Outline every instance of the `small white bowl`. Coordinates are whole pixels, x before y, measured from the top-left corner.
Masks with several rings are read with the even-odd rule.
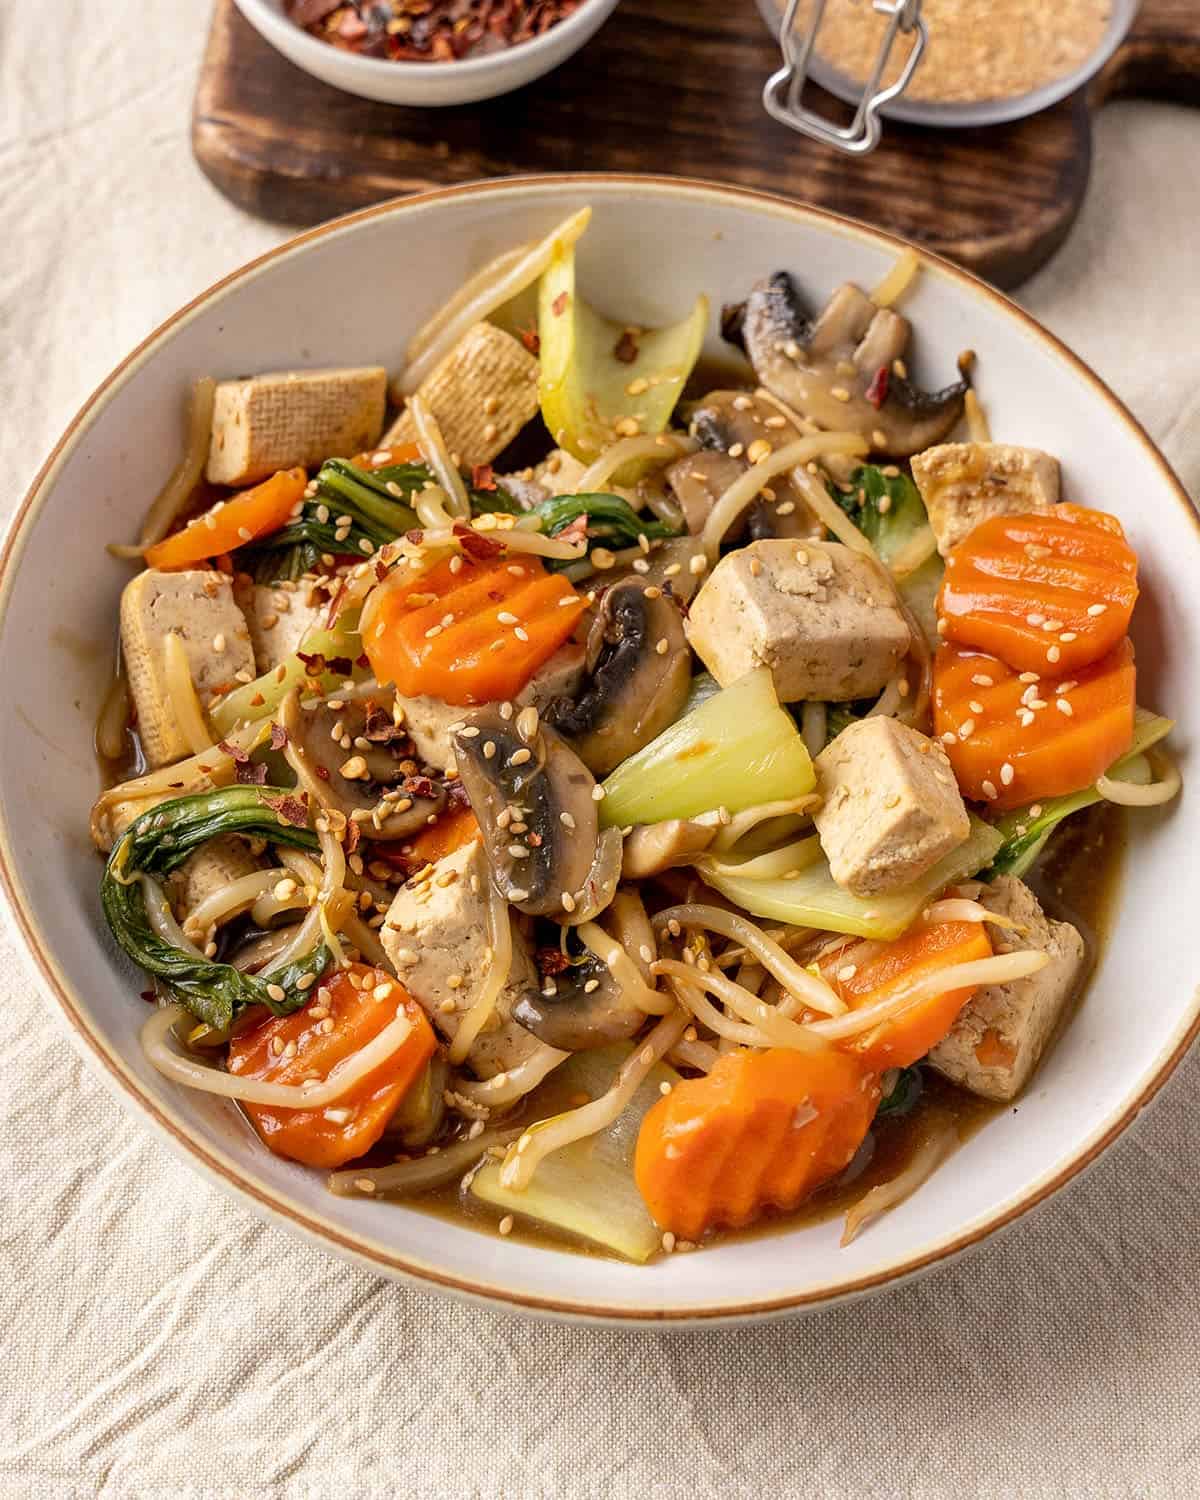
[[[396,62],[349,53],[313,37],[286,17],[282,0],[234,0],[240,12],[259,34],[294,64],[315,77],[343,91],[378,102],[421,107],[443,107],[472,103],[513,91],[551,71],[583,46],[614,10],[619,0],[585,0],[578,10],[535,39],[487,55],[454,62]]]
[[[183,397],[198,375],[378,362],[397,368],[410,335],[484,262],[591,203],[594,216],[578,255],[583,293],[610,313],[646,326],[677,318],[703,290],[717,309],[769,271],[793,269],[815,303],[845,279],[875,285],[903,247],[898,239],[795,202],[731,188],[665,178],[577,175],[490,181],[396,200],[306,233],[224,279],[165,322],[108,377],[70,425],[22,504],[0,555],[0,769],[0,878],[53,1009],[63,1016],[100,1074],[186,1161],[254,1210],[375,1271],[518,1309],[565,1317],[673,1325],[766,1317],[865,1292],[942,1261],[1038,1204],[1083,1169],[1151,1100],[1200,1028],[1194,888],[1200,807],[1188,754],[1200,736],[1195,664],[1200,657],[1200,526],[1187,496],[1135,419],[1085,365],[1013,303],[960,269],[920,251],[922,273],[903,306],[916,327],[915,376],[929,386],[944,379],[964,347],[978,350],[977,387],[998,440],[1042,447],[1061,456],[1068,495],[1117,514],[1139,554],[1142,595],[1134,621],[1140,701],[1177,719],[1173,742],[1185,774],[1185,795],[1170,807],[1131,815],[1123,887],[1088,995],[1022,1097],[964,1143],[920,1190],[841,1250],[838,1223],[801,1224],[642,1267],[488,1235],[402,1205],[328,1195],[320,1174],[270,1155],[231,1104],[172,1084],[149,1067],[138,1043],[145,980],[113,946],[98,904],[101,866],[86,831],[99,780],[92,746],[126,568],[102,552],[105,539],[129,539],[179,456]],[[725,354],[713,315],[705,351]]]

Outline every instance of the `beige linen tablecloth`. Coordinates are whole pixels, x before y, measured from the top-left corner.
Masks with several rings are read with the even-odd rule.
[[[82,1063],[3,938],[0,1019],[0,1496],[354,1497],[367,1496],[673,1497],[876,1496],[1192,1496],[1200,1494],[1200,1055],[1190,1055],[1151,1112],[1092,1171],[1039,1212],[953,1266],[876,1299],[764,1328],[678,1336],[527,1324],[374,1279],[288,1237],[202,1184],[125,1114]],[[0,7],[0,471],[6,517],[67,420],[111,364],[183,300],[282,234],[236,211],[203,180],[188,154],[188,110],[207,9],[197,1],[4,0]],[[1084,217],[1052,267],[1024,290],[1023,301],[1107,377],[1163,445],[1194,493],[1200,486],[1200,114],[1160,106],[1113,107],[1098,128],[1095,177]]]

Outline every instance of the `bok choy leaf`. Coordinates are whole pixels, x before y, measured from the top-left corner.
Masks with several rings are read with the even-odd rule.
[[[1002,834],[972,814],[969,838],[904,890],[868,898],[857,897],[834,882],[816,836],[750,861],[703,855],[694,864],[703,880],[739,907],[758,917],[885,941],[901,936],[932,898],[949,885],[975,874],[995,857],[1002,843]]]
[[[641,1264],[660,1248],[661,1236],[642,1199],[634,1180],[633,1163],[638,1134],[645,1114],[660,1095],[660,1085],[679,1082],[679,1074],[661,1062],[653,1067],[632,1099],[613,1124],[597,1134],[563,1147],[540,1162],[528,1187],[520,1190],[502,1185],[500,1162],[490,1159],[473,1175],[469,1191],[483,1202],[589,1240]],[[593,1098],[605,1093],[633,1048],[628,1042],[573,1054],[557,1068],[539,1092],[564,1099],[583,1092]],[[545,1125],[545,1120],[528,1128],[532,1134]]]
[[[1018,809],[999,820],[996,826],[1004,841],[983,878],[990,879],[999,874],[1023,877],[1040,856],[1054,828],[1064,819],[1103,800],[1099,791],[1093,786],[1074,793],[1050,799],[1039,805],[1034,817],[1030,808]],[[1151,779],[1149,767],[1143,758],[1146,752],[1168,734],[1175,724],[1172,720],[1138,709],[1130,749],[1106,772],[1111,778],[1143,784]]]
[[[678,323],[657,330],[634,330],[600,316],[577,293],[574,248],[559,246],[541,281],[539,295],[540,397],[543,419],[557,443],[586,465],[627,430],[632,434],[658,434],[664,430],[700,352],[708,319],[708,299],[699,295],[690,313]],[[613,481],[623,486],[636,481],[640,465],[625,465]]]
[[[711,696],[624,762],[603,783],[605,795],[600,807],[602,823],[611,827],[690,817],[723,806],[733,814],[765,803],[797,798],[814,790],[816,772],[792,717],[779,705],[769,668],[761,668]]]
[[[317,836],[302,823],[307,811],[293,793],[281,788],[236,786],[162,802],[135,820],[114,844],[101,883],[101,906],[116,942],[135,963],[161,981],[192,1014],[216,1029],[226,1029],[239,1011],[249,1005],[263,1005],[276,1014],[288,1014],[307,1002],[312,982],[325,970],[331,957],[323,942],[291,963],[262,977],[243,973],[232,966],[201,958],[169,943],[155,931],[146,908],[147,894],[153,900],[157,882],[171,873],[205,842],[222,834],[239,833],[310,851],[320,848]],[[148,891],[139,876],[149,876]],[[270,991],[283,990],[282,1000]]]

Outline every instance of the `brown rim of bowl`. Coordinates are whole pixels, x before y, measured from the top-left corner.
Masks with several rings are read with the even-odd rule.
[[[475,1300],[516,1310],[596,1322],[681,1326],[757,1319],[824,1305],[878,1289],[950,1259],[1037,1206],[1091,1164],[1154,1098],[1200,1032],[1200,989],[1194,995],[1174,1045],[1168,1043],[1139,1094],[1058,1172],[962,1233],[885,1268],[844,1283],[762,1301],[699,1305],[676,1309],[617,1304],[608,1306],[518,1293],[447,1274],[349,1234],[250,1180],[218,1153],[200,1144],[143,1092],[137,1080],[90,1026],[83,1005],[59,971],[40,933],[10,856],[7,818],[0,807],[0,879],[30,954],[71,1026],[107,1071],[108,1079],[182,1153],[226,1191],[248,1199],[290,1227],[374,1269]],[[161,323],[114,368],[79,409],[32,482],[8,528],[0,555],[0,625],[6,615],[14,561],[19,557],[42,490],[95,407],[133,365],[179,323],[215,295],[300,246],[362,222],[410,207],[463,196],[506,195],[537,189],[623,186],[767,207],[782,216],[831,226],[839,233],[895,250],[914,249],[925,263],[1016,319],[1109,403],[1118,419],[1136,436],[1200,535],[1200,517],[1174,472],[1133,414],[1083,361],[1021,308],[972,274],[926,250],[854,220],[777,195],[700,180],[652,174],[565,173],[506,178],[437,189],[365,208],[295,236],[224,276]]]

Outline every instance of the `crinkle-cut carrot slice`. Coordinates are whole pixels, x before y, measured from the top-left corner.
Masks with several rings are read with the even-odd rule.
[[[1018,670],[1070,674],[1108,654],[1126,633],[1137,595],[1137,558],[1115,516],[1064,502],[1046,513],[994,517],[981,523],[949,555],[937,605],[940,633],[949,641],[993,653]]]
[[[1040,675],[1018,672],[993,655],[947,644],[935,653],[933,668],[933,726],[945,749],[964,796],[1004,811],[1088,787],[1129,748],[1133,734],[1136,696],[1136,671],[1132,643],[1126,638],[1100,660],[1068,674]]]

